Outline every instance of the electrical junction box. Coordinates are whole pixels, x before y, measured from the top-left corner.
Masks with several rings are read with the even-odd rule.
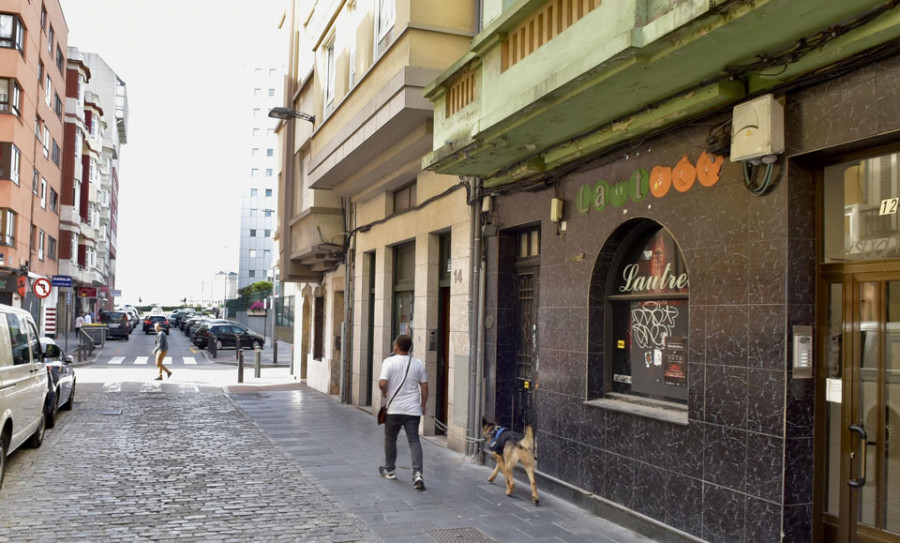
[[[559,223],[562,219],[563,213],[563,200],[558,198],[552,198],[551,201],[550,220],[555,223]]]
[[[783,107],[771,94],[767,94],[742,104],[735,106],[733,110],[731,154],[730,158],[731,162],[758,160],[763,157],[781,154],[784,150],[784,112]]]

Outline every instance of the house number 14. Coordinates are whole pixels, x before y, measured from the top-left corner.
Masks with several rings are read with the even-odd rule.
[[[879,215],[885,215],[896,214],[898,210],[898,203],[900,203],[900,198],[893,198],[891,199],[886,199],[882,200],[880,206]]]

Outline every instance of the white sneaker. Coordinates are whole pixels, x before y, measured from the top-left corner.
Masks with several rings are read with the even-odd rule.
[[[394,471],[393,470],[389,470],[384,467],[379,467],[378,469],[380,476],[390,480],[396,479],[396,476]]]
[[[418,490],[424,490],[425,488],[423,477],[419,471],[414,474],[414,488]]]

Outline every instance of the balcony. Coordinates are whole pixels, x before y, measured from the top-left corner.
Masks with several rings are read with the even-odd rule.
[[[753,3],[698,1],[645,2],[640,0],[555,2],[518,2],[492,19],[485,14],[486,27],[471,43],[470,52],[425,89],[426,97],[433,102],[435,113],[433,149],[422,165],[439,173],[480,176],[490,188],[541,176],[548,171],[721,108],[730,107],[747,96],[796,84],[814,71],[900,37],[900,9],[886,9],[879,17],[853,28],[850,23],[883,6],[882,0],[847,0],[839,2],[792,2],[768,0]],[[803,49],[809,43],[821,44]]]
[[[321,282],[325,272],[332,270],[343,259],[342,242],[344,238],[344,219],[340,209],[326,208],[311,208],[291,221],[290,250],[282,254],[282,259],[287,265],[282,266],[284,281],[303,282]]]

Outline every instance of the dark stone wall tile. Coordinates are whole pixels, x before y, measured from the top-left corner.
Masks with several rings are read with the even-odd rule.
[[[535,434],[535,455],[538,466],[538,470],[554,477],[559,477],[559,465],[560,460],[562,439],[558,436],[537,430]]]
[[[599,496],[603,496],[607,494],[606,489],[606,479],[607,481],[606,469],[608,462],[608,454],[598,448],[587,446],[584,449],[584,459],[581,465],[581,475],[579,479],[582,483],[584,489]],[[537,468],[542,470],[542,467]]]
[[[747,492],[752,496],[776,503],[782,503],[783,478],[783,440],[775,437],[753,433],[749,433],[747,437]]]
[[[706,422],[731,428],[745,429],[747,421],[748,369],[725,366],[707,366],[706,371],[706,402],[705,406]]]
[[[704,430],[702,424],[691,422],[688,426],[670,425],[665,433],[668,448],[658,464],[681,475],[695,479],[701,479],[703,472],[703,450]]]
[[[671,423],[643,417],[635,420],[635,451],[635,460],[658,466],[663,466],[667,464],[671,453],[670,432]]]
[[[745,242],[740,244],[728,245],[720,245],[707,248],[703,258],[704,268],[691,275],[698,275],[703,284],[705,296],[701,303],[708,301],[709,304],[746,304],[749,298],[749,245]]]
[[[748,307],[749,327],[749,340],[748,363],[751,368],[782,369],[785,367],[786,353],[786,310],[784,305],[752,305]]]
[[[788,302],[792,304],[799,304],[808,303],[814,299],[815,293],[816,265],[815,239],[791,239],[788,259],[790,263],[787,276],[787,292]]]
[[[705,426],[703,455],[704,465],[703,479],[713,484],[725,487],[741,492],[745,492],[747,461],[747,435],[745,431],[725,428],[709,424]]]
[[[781,541],[781,508],[778,504],[767,501],[757,499],[752,497],[748,497],[747,502],[747,535],[746,542],[751,543],[777,542]]]
[[[588,306],[590,301],[589,297],[592,267],[593,263],[582,260],[571,262],[572,256],[568,256],[561,260],[557,260],[542,254],[542,263],[540,271],[539,294],[539,302],[541,307],[578,309]],[[544,263],[544,257],[547,257],[548,262]]]
[[[748,358],[749,330],[748,311],[745,306],[727,305],[723,306],[714,306],[707,308],[706,315],[707,342],[706,365],[746,366]]]
[[[635,467],[633,509],[652,518],[664,518],[667,505],[666,494],[667,483],[669,472],[658,467],[641,462],[635,462]]]
[[[584,463],[586,457],[587,447],[574,440],[562,438],[558,442],[558,450],[559,459],[556,464],[557,477],[562,480],[567,481],[578,481],[585,468]]]
[[[688,374],[688,415],[690,420],[706,421],[705,400],[706,402],[706,375],[707,365],[689,363]]]
[[[567,351],[559,351],[547,349],[541,349],[538,379],[542,390],[560,393],[574,394],[585,390],[587,374],[586,360],[583,353],[574,353]]]
[[[788,227],[784,230],[790,240],[801,239],[814,239],[816,230],[816,183],[815,170],[803,163],[796,161],[790,161],[788,168],[788,185],[789,189],[788,204]]]
[[[813,490],[813,467],[814,455],[812,438],[802,438],[798,439],[788,439],[785,446],[784,489],[784,501],[786,505],[808,504],[812,502]]]
[[[635,468],[635,462],[631,458],[615,454],[607,455],[608,464],[606,468],[607,479],[606,486],[606,493],[605,497],[627,508],[633,508],[633,499]]]
[[[703,505],[703,485],[700,480],[682,475],[676,472],[670,472],[667,484],[667,503],[663,520],[666,524],[690,534],[700,534],[702,530]]]
[[[540,347],[550,349],[582,353],[586,353],[588,328],[587,313],[586,308],[566,308],[552,309],[541,307],[538,313],[539,322],[538,326]]]
[[[693,303],[693,296],[690,301],[689,326],[689,337],[688,354],[690,363],[699,364],[704,364],[706,361],[706,319],[707,307]]]
[[[634,446],[635,426],[637,418],[631,415],[619,412],[611,411],[607,415],[607,421],[606,444],[607,450],[615,454],[624,456],[630,458],[634,458]]]
[[[785,300],[785,292],[783,286],[788,273],[786,260],[787,252],[787,238],[781,238],[750,242],[748,250],[749,267],[748,272],[748,301],[752,304],[783,304]]]
[[[708,282],[705,277],[707,250],[705,247],[698,249],[682,249],[682,255],[685,261],[689,276],[690,301],[692,306],[696,305],[699,306],[710,304],[710,292]]]
[[[772,187],[763,197],[754,196],[748,192],[748,196],[745,203],[748,215],[748,238],[749,242],[774,240],[786,237],[789,219],[788,214],[784,212],[787,207],[790,189],[790,180],[784,173],[783,162],[775,165]],[[784,260],[784,254],[780,258]]]
[[[585,423],[582,429],[582,439],[584,443],[590,447],[602,450],[606,450],[606,438],[608,430],[607,417],[608,410],[595,407],[585,406],[584,410],[585,418]]]
[[[773,436],[784,437],[784,371],[760,369],[749,369],[748,403],[748,430]]]
[[[587,425],[583,412],[583,399],[540,389],[534,395],[534,407],[537,417],[536,426],[544,432],[570,439],[581,440],[582,428]]]
[[[711,543],[733,543],[745,541],[745,525],[746,495],[744,494],[710,484],[704,484],[703,491],[703,500],[702,539]]]
[[[795,438],[812,436],[814,420],[815,383],[813,379],[790,379],[787,389],[786,416],[786,437]]]
[[[812,539],[812,528],[813,508],[811,504],[803,504],[805,505],[787,506],[784,507],[783,518],[783,543],[809,543]]]

